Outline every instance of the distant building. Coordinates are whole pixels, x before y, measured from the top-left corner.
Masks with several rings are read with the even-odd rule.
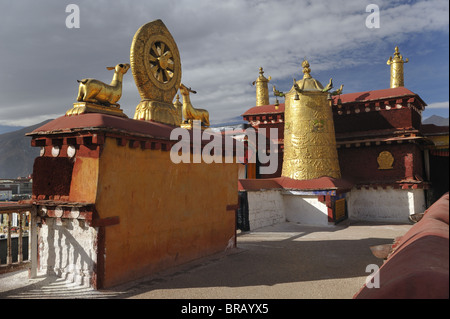
[[[32,193],[32,176],[26,177],[20,177],[16,179],[0,179],[0,195],[3,190],[9,189],[12,193],[10,199],[17,200],[30,198]],[[0,198],[1,201],[1,195]]]
[[[0,186],[0,201],[10,201],[12,197],[12,189],[10,188],[1,188]]]
[[[448,191],[449,157],[449,126],[422,125],[422,113],[426,105],[419,95],[400,85],[384,89],[342,94],[329,97],[332,110],[336,136],[336,142],[342,179],[354,185],[345,197],[346,216],[364,220],[407,221],[408,214],[421,212]],[[267,175],[260,174],[260,164],[247,167],[247,178],[266,179],[276,179],[273,188],[279,190],[282,173],[285,138],[285,103],[259,105],[251,108],[242,114],[244,120],[257,130],[263,128],[277,128],[279,138],[266,137],[273,143],[278,144],[278,169],[275,174]],[[240,181],[241,191],[250,190],[254,192],[258,182]],[[259,95],[269,93],[259,90],[256,101],[260,100]],[[263,186],[267,191],[269,183],[265,182]],[[285,201],[277,207],[287,207]]]

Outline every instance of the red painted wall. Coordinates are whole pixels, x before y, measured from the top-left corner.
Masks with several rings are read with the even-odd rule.
[[[284,141],[284,122],[280,122],[276,123],[259,124],[259,129],[265,129],[266,133],[265,133],[269,140],[266,142],[267,150],[271,149],[270,148],[269,142],[276,138],[280,141]],[[278,158],[278,167],[277,171],[273,174],[259,174],[257,178],[275,178],[281,176],[283,157],[283,151],[282,144],[278,144],[274,147],[277,149],[278,153],[277,160]],[[277,128],[277,136],[271,136],[270,131],[271,128]],[[261,164],[258,166],[264,166],[269,164]]]
[[[400,129],[420,129],[420,115],[416,112],[408,108],[405,108],[387,111],[385,110],[366,112],[362,108],[360,113],[345,114],[347,108],[343,108],[344,115],[334,113],[335,133],[364,132],[375,130]]]
[[[447,192],[425,212],[423,218],[404,235],[396,241],[393,247],[394,250],[379,270],[379,288],[369,288],[365,285],[353,298],[358,299],[449,299],[449,196]]]
[[[394,182],[407,179],[417,179],[424,178],[422,154],[418,146],[413,144],[401,144],[385,145],[366,147],[353,147],[349,148],[341,147],[338,151],[340,165],[342,177],[357,183],[371,183],[384,182],[382,183]],[[390,151],[394,158],[393,169],[385,170],[378,169],[377,157],[381,151]]]

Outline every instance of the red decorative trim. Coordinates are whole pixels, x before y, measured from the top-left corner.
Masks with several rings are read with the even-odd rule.
[[[117,145],[120,146],[125,146],[127,143],[127,139],[122,137],[123,138],[117,138]]]
[[[92,137],[92,144],[103,145],[105,142],[105,135],[103,134],[93,134]]]
[[[97,260],[94,264],[93,274],[91,283],[94,289],[100,289],[104,287],[105,273],[105,259],[106,255],[105,252],[106,235],[106,231],[104,227],[100,227],[97,232],[97,237],[94,246],[97,250]]]
[[[140,147],[140,141],[132,140],[130,140],[129,143],[130,148],[136,148]]]
[[[105,227],[119,224],[120,223],[120,219],[119,216],[112,216],[114,217],[109,217],[101,219],[94,219],[92,222],[92,227]]]
[[[436,156],[449,157],[449,150],[430,150],[430,155]]]
[[[226,208],[227,211],[235,211],[239,209],[239,204],[235,204],[233,205],[227,205]]]
[[[354,187],[358,190],[364,189],[368,190],[373,189],[381,189],[386,190],[387,188],[400,189],[406,190],[407,189],[429,189],[430,185],[428,183],[424,182],[402,182],[398,183],[386,183],[380,184],[382,183],[366,184],[358,184]]]

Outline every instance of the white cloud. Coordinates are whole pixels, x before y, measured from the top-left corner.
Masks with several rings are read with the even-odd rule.
[[[343,69],[347,67],[369,63],[379,56],[376,47],[388,38],[397,41],[404,39],[410,34],[424,30],[439,30],[449,26],[445,17],[448,12],[448,4],[442,1],[431,1],[409,5],[399,5],[383,12],[383,5],[380,6],[382,26],[379,30],[370,30],[365,27],[366,3],[359,1],[305,2],[277,1],[275,2],[259,2],[254,10],[250,10],[249,6],[242,5],[236,10],[225,14],[233,17],[232,24],[227,30],[226,22],[220,19],[216,23],[221,26],[214,33],[215,25],[211,25],[212,30],[204,37],[188,38],[197,44],[194,56],[189,51],[185,54],[183,79],[190,82],[203,96],[200,101],[209,101],[210,111],[213,115],[233,117],[239,108],[251,107],[255,97],[255,90],[247,90],[247,84],[258,77],[258,67],[263,66],[267,74],[278,80],[287,78],[290,84],[293,76],[301,77],[300,62],[306,56],[310,61],[313,72],[332,71],[337,67]],[[186,44],[182,41],[181,48]],[[196,47],[191,44],[190,48]]]
[[[336,73],[345,73],[346,69],[369,64],[381,57],[387,60],[386,51],[393,52],[393,43],[404,42],[424,31],[436,30],[448,33],[448,2],[440,0],[422,1],[411,3],[403,1],[379,1],[381,24],[380,29],[367,29],[364,22],[368,14],[364,8],[373,1],[347,0],[323,1],[276,0],[188,1],[163,1],[94,1],[79,1],[81,13],[81,29],[68,31],[64,26],[66,5],[47,1],[39,2],[21,1],[7,6],[0,14],[0,43],[10,44],[0,46],[0,55],[8,64],[0,75],[0,123],[18,123],[25,115],[29,118],[55,114],[59,111],[63,114],[73,104],[77,89],[75,80],[84,77],[94,77],[108,82],[111,74],[104,70],[105,66],[129,59],[129,49],[133,35],[140,26],[155,19],[162,19],[174,37],[180,51],[184,83],[199,92],[191,98],[194,107],[206,108],[210,111],[212,123],[239,115],[255,104],[255,88],[250,85],[258,76],[258,68],[263,66],[267,76],[272,76],[272,83],[282,90],[289,90],[293,77],[301,78],[301,61],[305,57],[310,60],[313,76],[321,72],[326,76],[319,81],[325,81]],[[120,104],[129,117],[133,117],[139,98],[131,72],[124,77],[124,91]],[[356,74],[355,78],[367,80],[368,76]]]
[[[449,101],[445,101],[447,102],[437,102],[429,104],[428,104],[426,108],[429,109],[449,109]]]

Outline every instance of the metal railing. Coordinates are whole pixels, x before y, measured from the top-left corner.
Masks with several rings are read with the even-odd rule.
[[[10,272],[21,268],[25,268],[28,265],[32,264],[30,276],[35,276],[35,272],[37,257],[37,236],[36,227],[34,224],[35,210],[33,205],[11,202],[0,203],[0,239],[1,243],[0,248],[0,273]],[[25,240],[25,248],[24,245],[24,238],[29,240]],[[3,244],[6,239],[6,245]]]

